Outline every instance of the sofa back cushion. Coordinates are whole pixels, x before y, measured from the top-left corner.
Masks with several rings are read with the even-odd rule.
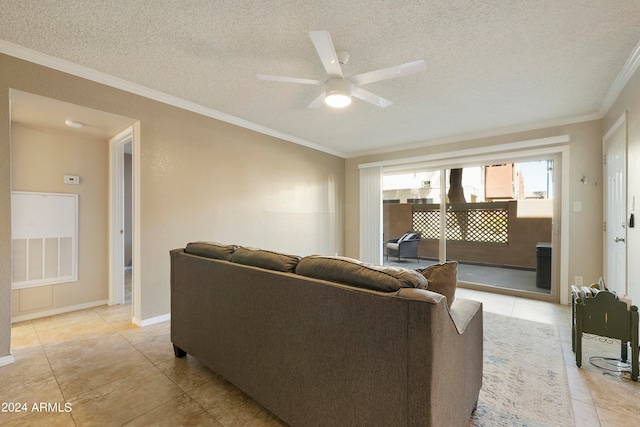
[[[296,267],[300,259],[299,256],[283,254],[278,252],[270,251],[254,248],[240,247],[234,251],[231,260],[234,263],[252,266],[272,270],[291,273],[295,272]]]
[[[312,255],[301,259],[296,269],[296,273],[303,276],[345,284],[357,287],[386,292],[394,292],[402,288],[416,288],[427,289],[427,281],[424,276],[416,271],[395,267],[382,266],[366,263],[348,257]]]
[[[422,274],[428,281],[428,286],[429,290],[444,295],[447,299],[447,304],[450,308],[454,300],[457,287],[457,269],[458,265],[457,261],[448,261],[442,264],[435,264],[422,269],[415,270]]]
[[[233,253],[236,250],[237,246],[233,245],[224,245],[213,242],[204,242],[194,242],[190,243],[186,246],[185,251],[187,253],[208,258],[225,260],[230,261]]]

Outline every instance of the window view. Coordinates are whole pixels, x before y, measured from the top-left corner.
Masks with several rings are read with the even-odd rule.
[[[459,261],[458,278],[460,282],[547,294],[551,294],[551,249],[553,202],[553,160],[535,161],[395,174],[385,174],[383,178],[383,227],[385,247],[385,263],[416,268],[433,264],[445,259]],[[409,231],[419,235],[419,244],[409,237],[397,242]]]

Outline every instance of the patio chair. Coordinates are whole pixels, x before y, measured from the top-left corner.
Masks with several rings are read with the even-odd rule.
[[[419,262],[418,251],[421,237],[421,233],[413,231],[409,231],[401,237],[397,239],[391,239],[386,242],[386,257],[388,262],[389,256],[390,255],[398,257],[399,262],[401,258],[416,258]]]

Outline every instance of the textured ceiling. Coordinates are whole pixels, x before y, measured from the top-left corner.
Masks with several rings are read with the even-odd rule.
[[[178,2],[174,0],[56,0],[4,0],[0,2],[0,40],[64,60],[221,112],[346,156],[444,141],[462,137],[564,121],[577,121],[601,116],[603,105],[614,82],[640,41],[640,0],[552,0],[518,1],[497,0],[385,1],[347,0],[330,1],[258,0],[225,0]],[[314,110],[305,107],[322,92],[322,87],[257,80],[256,73],[325,80],[325,72],[307,32],[326,29],[331,35],[336,49],[349,51],[351,58],[343,68],[346,77],[424,58],[427,72],[368,84],[364,88],[393,102],[392,106],[382,109],[356,99],[342,111],[323,106]]]

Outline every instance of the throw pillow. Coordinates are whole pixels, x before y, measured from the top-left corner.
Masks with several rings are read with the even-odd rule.
[[[442,294],[446,297],[448,307],[450,308],[455,298],[455,294],[457,286],[457,271],[458,261],[449,261],[442,264],[437,264],[418,270],[428,281],[428,290]]]

